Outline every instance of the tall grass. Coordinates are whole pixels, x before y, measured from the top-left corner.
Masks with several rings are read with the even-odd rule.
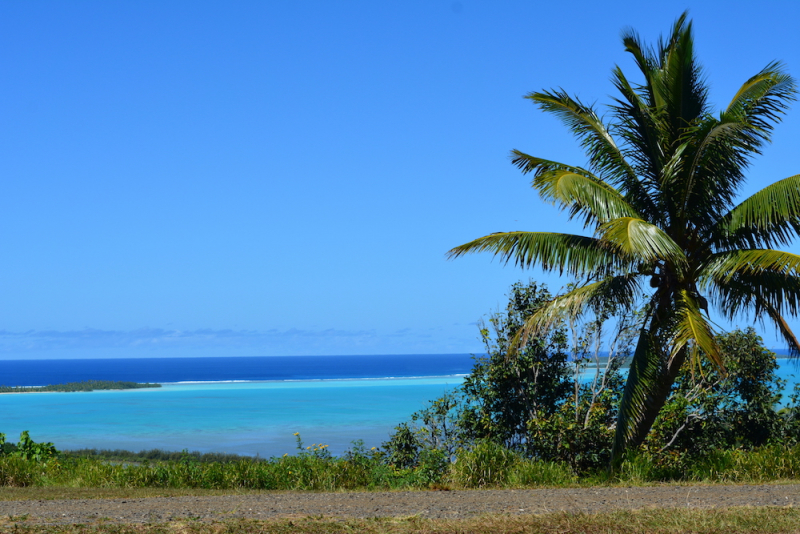
[[[182,451],[166,451],[159,449],[153,449],[136,452],[118,449],[78,449],[61,452],[62,456],[80,458],[95,458],[93,459],[138,463],[160,461],[185,461],[189,460],[202,463],[218,462],[225,463],[251,459],[252,457],[234,454],[222,453],[206,453]]]
[[[750,451],[734,450],[717,450],[693,464],[687,475],[694,480],[705,481],[760,482],[782,479],[800,479],[800,446],[788,447],[777,445],[771,445]]]
[[[179,461],[148,462],[137,464],[103,461],[98,459],[63,456],[44,462],[9,456],[0,456],[0,486],[35,486],[109,488],[170,488],[292,490],[335,491],[339,490],[412,489],[444,486],[458,488],[563,486],[615,483],[638,484],[667,481],[732,482],[760,482],[800,479],[800,446],[771,445],[751,451],[721,450],[690,462],[670,463],[644,456],[628,458],[612,478],[602,471],[591,477],[578,478],[567,465],[526,459],[494,443],[481,442],[471,450],[462,452],[452,464],[438,457],[430,459],[414,468],[398,469],[386,464],[379,453],[356,448],[341,457],[332,457],[323,446],[314,446],[299,455],[268,459],[241,459],[224,462],[199,462],[186,455]]]

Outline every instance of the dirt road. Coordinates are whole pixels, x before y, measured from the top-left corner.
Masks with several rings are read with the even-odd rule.
[[[184,519],[204,521],[219,521],[232,518],[246,518],[261,519],[315,515],[347,517],[405,517],[415,515],[428,518],[461,518],[486,513],[535,514],[560,511],[593,513],[618,509],[634,509],[652,507],[682,507],[705,508],[740,506],[800,506],[800,485],[709,485],[668,486],[626,488],[618,487],[559,489],[384,492],[317,493],[291,492],[193,497],[162,497],[131,499],[94,499],[26,501],[0,501],[0,518],[27,516],[26,522],[41,523],[93,523],[97,521],[125,523],[155,523]]]

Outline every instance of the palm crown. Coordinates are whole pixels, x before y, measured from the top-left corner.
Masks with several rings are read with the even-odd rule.
[[[708,314],[706,295],[725,318],[732,318],[745,311],[775,324],[795,354],[800,354],[800,345],[783,317],[796,314],[800,292],[800,256],[772,249],[789,243],[800,230],[800,174],[778,181],[737,204],[736,200],[751,158],[759,152],[795,94],[795,81],[774,62],[744,83],[726,108],[717,115],[711,113],[706,82],[694,54],[692,27],[684,12],[656,49],[645,46],[634,31],[623,32],[623,43],[644,77],[641,84],[630,82],[618,66],[611,77],[619,95],[610,107],[611,123],[605,123],[594,109],[558,89],[526,95],[543,110],[558,117],[574,134],[588,155],[588,166],[572,166],[512,151],[513,163],[525,173],[533,173],[533,187],[544,200],[555,203],[594,232],[589,236],[542,232],[508,232],[488,235],[450,250],[450,257],[487,250],[507,262],[569,274],[583,281],[575,289],[551,301],[527,321],[524,337],[539,331],[565,313],[577,315],[599,299],[627,308],[647,284],[650,288],[648,311],[635,351],[621,403],[613,456],[617,459],[626,447],[640,444],[646,436],[688,354],[703,354],[723,367]]]

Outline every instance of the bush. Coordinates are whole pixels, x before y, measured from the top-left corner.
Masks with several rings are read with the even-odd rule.
[[[460,454],[451,469],[451,479],[457,485],[470,488],[475,488],[487,486],[501,486],[507,482],[511,467],[519,461],[520,456],[503,445],[487,440],[481,440],[473,448]]]
[[[562,463],[538,460],[520,460],[512,466],[507,478],[507,483],[512,486],[517,487],[546,486],[564,486],[573,485],[577,483],[579,479],[571,467]]]
[[[13,487],[22,487],[36,485],[40,482],[41,467],[37,461],[30,460],[17,456],[4,455],[0,459],[0,486]]]
[[[517,283],[511,287],[508,303],[505,310],[491,315],[481,323],[480,336],[488,354],[476,358],[472,372],[466,377],[461,389],[466,400],[458,421],[471,442],[488,439],[524,453],[530,445],[529,422],[536,419],[546,418],[555,412],[572,391],[572,375],[568,360],[566,327],[559,323],[546,335],[533,339],[518,349],[512,351],[512,345],[528,317],[539,309],[552,298],[546,287],[529,281],[528,285]]]
[[[605,324],[615,312],[612,308],[595,306],[582,326],[571,320],[569,330],[563,321],[555,325],[547,336],[529,340],[524,347],[514,350],[513,345],[527,319],[551,298],[546,288],[532,282],[526,285],[519,283],[512,286],[505,312],[490,315],[480,331],[488,355],[475,358],[475,365],[460,389],[448,393],[411,416],[411,421],[398,426],[388,442],[383,444],[389,463],[400,468],[416,467],[422,450],[442,450],[452,460],[463,457],[462,451],[479,450],[479,444],[489,440],[530,459],[567,464],[577,473],[586,473],[605,466],[609,459],[618,404],[623,382],[619,372],[622,362],[629,354],[638,321],[636,314],[617,314],[617,323],[607,355],[600,355]],[[586,381],[580,376],[590,363],[596,371],[593,379]],[[572,339],[572,359],[567,358],[568,339]]]
[[[790,442],[793,434],[790,416],[783,417],[777,408],[781,400],[784,381],[778,379],[775,372],[777,368],[776,355],[765,347],[753,327],[716,336],[727,372],[721,372],[704,358],[685,364],[664,407],[656,420],[643,448],[643,453],[652,456],[657,465],[666,470],[682,471],[722,450],[749,450],[772,443]]]
[[[37,462],[45,462],[55,458],[59,453],[56,449],[53,443],[46,442],[36,443],[30,437],[28,431],[23,431],[20,435],[20,440],[16,445],[7,443],[5,434],[0,433],[0,457],[5,456],[21,458],[27,460],[33,460]]]

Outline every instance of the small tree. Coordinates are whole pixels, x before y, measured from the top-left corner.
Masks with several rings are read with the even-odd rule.
[[[571,392],[567,331],[562,322],[545,336],[530,340],[523,348],[513,352],[508,349],[529,316],[552,298],[545,286],[530,282],[526,284],[516,283],[511,287],[508,303],[504,311],[490,315],[487,321],[481,321],[480,335],[486,349],[486,356],[476,357],[474,369],[465,380],[462,389],[468,401],[461,419],[467,433],[474,439],[490,439],[514,450],[525,451],[529,444],[528,425],[530,421],[545,418],[554,413]]]
[[[619,370],[624,358],[630,356],[632,340],[637,332],[638,318],[631,314],[618,316],[615,309],[605,306],[596,308],[580,322],[573,318],[558,321],[545,337],[531,338],[518,350],[510,350],[525,321],[552,297],[544,285],[529,282],[513,284],[505,310],[492,314],[481,323],[480,334],[487,352],[485,356],[476,357],[474,367],[459,389],[431,402],[428,407],[412,415],[411,422],[401,424],[384,448],[390,463],[400,467],[418,465],[424,451],[439,450],[452,459],[459,450],[490,441],[529,457],[567,462],[579,473],[608,462],[622,381]],[[603,351],[606,324],[613,318],[615,323],[607,353]]]
[[[762,338],[750,327],[719,335],[716,339],[727,371],[723,373],[706,359],[699,358],[685,367],[679,376],[664,409],[655,423],[651,434],[645,443],[646,449],[652,454],[670,453],[698,457],[716,449],[737,448],[750,449],[780,438],[783,432],[783,420],[776,408],[781,400],[785,381],[778,378],[775,372],[778,366],[775,353],[764,347]]]

